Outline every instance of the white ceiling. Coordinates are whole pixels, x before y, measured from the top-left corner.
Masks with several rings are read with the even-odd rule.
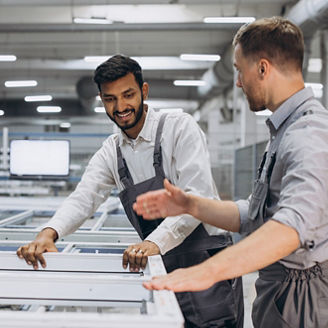
[[[144,77],[150,84],[150,98],[168,100],[169,105],[174,107],[174,101],[183,102],[186,110],[194,110],[196,104],[201,100],[196,87],[177,87],[172,84],[174,79],[200,79],[206,70],[212,66],[212,62],[183,62],[178,58],[181,53],[222,54],[232,40],[234,34],[240,25],[236,24],[205,24],[202,19],[207,16],[253,16],[257,18],[284,14],[286,10],[298,1],[278,0],[175,0],[168,1],[106,0],[0,0],[0,54],[12,54],[18,57],[15,62],[0,62],[0,109],[6,113],[3,117],[32,116],[39,115],[36,111],[37,103],[27,103],[23,100],[26,95],[51,94],[53,98],[51,105],[62,105],[63,111],[58,116],[95,115],[90,106],[92,102],[88,102],[88,108],[82,106],[76,91],[76,84],[83,76],[89,82],[98,63],[88,63],[83,60],[84,56],[109,56],[119,53],[139,58],[144,70]],[[33,88],[6,88],[3,83],[7,80],[26,80],[28,79],[38,80],[38,85]],[[91,18],[107,18],[112,24],[103,25],[77,24],[72,22],[75,17]],[[160,56],[172,58],[154,58],[159,62],[149,67],[149,61],[138,57]],[[86,83],[83,95],[91,97],[95,89]]]

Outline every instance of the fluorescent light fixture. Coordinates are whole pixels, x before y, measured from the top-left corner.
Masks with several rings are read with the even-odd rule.
[[[219,55],[203,54],[181,54],[180,57],[181,60],[199,61],[219,61],[221,57]]]
[[[307,87],[311,87],[312,89],[321,90],[323,89],[323,84],[319,83],[305,83],[306,88]]]
[[[213,65],[213,61],[201,61],[181,60],[179,56],[133,56],[131,58],[137,61],[144,71],[147,70],[207,70]],[[112,56],[112,54],[108,54],[104,56],[86,56],[82,59],[89,65],[85,66],[81,66],[81,69],[85,69],[87,67],[93,70],[100,64],[105,61]]]
[[[307,70],[309,71],[307,72],[317,73],[321,72],[322,68],[322,59],[318,58],[310,58],[309,61]]]
[[[0,55],[0,61],[11,62],[16,61],[17,57],[14,55]]]
[[[237,23],[239,24],[250,23],[254,21],[255,21],[255,17],[205,17],[203,20],[204,23],[225,23],[229,24]]]
[[[94,110],[96,113],[105,113],[105,108],[103,107],[95,107]]]
[[[323,84],[319,83],[305,83],[306,88],[307,87],[311,87],[313,91],[315,98],[322,98],[323,94]]]
[[[270,110],[267,109],[260,111],[254,113],[258,116],[268,116],[272,115],[272,112]]]
[[[50,95],[37,95],[33,96],[27,96],[23,99],[27,102],[31,102],[44,101],[50,101],[52,100],[52,96]]]
[[[176,86],[202,86],[206,85],[206,82],[203,80],[176,80],[172,83]]]
[[[158,110],[160,111],[158,112],[167,113],[182,113],[184,111],[183,108],[162,108]]]
[[[0,116],[3,116],[5,113],[3,110],[0,110]]]
[[[60,124],[60,128],[70,128],[71,127],[71,123],[69,122],[63,122],[61,123]]]
[[[81,18],[77,17],[75,18],[74,19],[74,23],[79,24],[112,24],[112,21],[109,20],[105,18]]]
[[[85,56],[84,59],[85,62],[103,62],[109,58],[111,56]]]
[[[23,80],[19,81],[5,81],[5,86],[8,87],[34,87],[38,85],[37,81],[33,80]]]
[[[199,106],[199,105],[198,101],[194,100],[179,99],[170,99],[152,98],[154,99],[149,99],[145,100],[145,103],[150,107],[155,109],[156,110],[167,108],[171,109],[172,108],[183,108],[184,111],[189,112],[194,112]]]
[[[57,113],[61,112],[62,108],[59,106],[38,106],[37,108],[37,112],[42,113]]]

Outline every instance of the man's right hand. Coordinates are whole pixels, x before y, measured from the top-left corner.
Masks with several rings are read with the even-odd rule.
[[[50,228],[46,228],[40,232],[35,239],[35,240],[28,244],[20,247],[17,251],[17,256],[22,259],[25,259],[26,263],[33,266],[34,270],[38,269],[38,261],[44,269],[46,266],[46,262],[42,254],[45,252],[58,252],[54,242],[58,237],[57,233],[54,229]]]

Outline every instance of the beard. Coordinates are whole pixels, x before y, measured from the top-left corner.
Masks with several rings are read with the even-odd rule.
[[[265,106],[264,101],[261,101],[260,98],[256,99],[255,98],[254,96],[252,97],[248,95],[245,93],[249,106],[250,110],[253,112],[258,112],[266,109],[266,104]]]
[[[135,118],[134,122],[125,125],[121,125],[116,121],[115,117],[118,113],[118,111],[114,111],[113,115],[115,115],[113,117],[109,114],[106,112],[106,114],[110,119],[112,121],[122,130],[124,131],[132,128],[136,126],[140,120],[142,116],[144,108],[143,97],[141,98],[141,102],[136,112],[136,109],[135,108],[129,109],[125,109],[122,113],[130,111],[135,114]]]

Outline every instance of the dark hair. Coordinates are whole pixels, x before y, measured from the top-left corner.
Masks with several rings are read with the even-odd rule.
[[[99,91],[101,91],[101,84],[107,82],[112,82],[116,80],[125,76],[130,73],[133,73],[136,81],[142,90],[143,83],[142,70],[139,64],[134,60],[132,58],[121,55],[114,55],[97,67],[94,73],[94,81],[98,86]]]
[[[290,21],[281,17],[273,17],[271,18],[265,18],[257,20],[249,24],[243,25],[236,34],[233,41],[233,46],[235,47],[239,44],[242,50],[242,54],[247,57],[257,60],[261,58],[265,58],[278,66],[283,70],[287,69],[291,67],[297,70],[302,70],[304,51],[304,43],[302,30]]]

